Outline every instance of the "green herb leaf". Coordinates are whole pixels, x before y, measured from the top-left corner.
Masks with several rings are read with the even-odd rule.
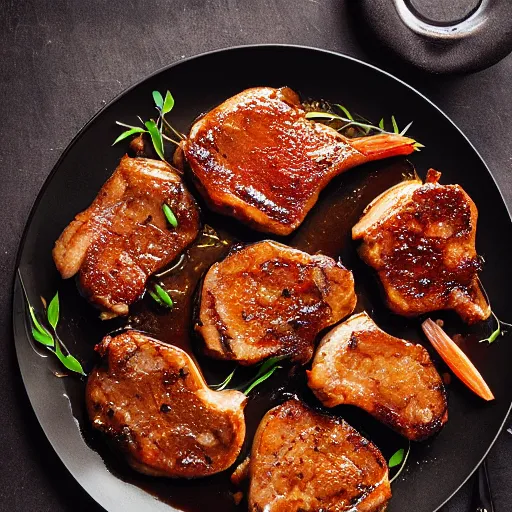
[[[154,288],[155,288],[156,293],[164,305],[169,308],[172,308],[174,303],[173,302],[171,298],[167,292],[163,287],[158,284],[155,284]]]
[[[382,118],[379,122],[378,126],[379,126],[380,129],[384,130],[384,119]]]
[[[343,106],[339,104],[335,104],[346,116],[346,117],[352,121],[354,121],[354,119],[350,112]]]
[[[403,460],[405,452],[406,451],[402,448],[401,448],[393,454],[388,463],[389,468],[392,468],[399,465]]]
[[[174,106],[174,99],[170,91],[167,91],[166,94],[162,109],[162,115],[166,114],[172,110]]]
[[[391,118],[393,129],[393,130],[395,134],[399,134],[399,129],[395,118],[392,114]]]
[[[149,290],[147,290],[152,299],[161,306],[164,306],[164,304],[160,299],[156,293],[148,289]]]
[[[59,320],[60,307],[59,302],[58,291],[51,301],[48,307],[47,314],[48,321],[51,326],[55,329]]]
[[[254,380],[249,386],[243,393],[247,396],[254,388],[272,376],[272,374],[278,369],[282,367],[280,366],[273,366],[272,368],[260,377]]]
[[[139,133],[147,133],[145,132],[147,131],[142,128],[136,127],[134,127],[120,134],[117,138],[113,143],[112,146],[121,141],[129,137],[134,134]]]
[[[405,134],[409,129],[413,123],[413,121],[411,121],[400,133],[401,136],[405,135]]]
[[[236,371],[236,366],[231,373],[227,376],[225,380],[218,384],[213,385],[209,386],[216,391],[221,391],[226,388],[226,387],[232,379]]]
[[[163,97],[159,91],[153,91],[152,94],[155,104],[158,108],[162,111],[164,103]]]
[[[398,470],[395,474],[390,480],[390,484],[396,479],[398,478],[406,464],[410,452],[411,444],[409,440],[407,451],[404,457],[404,449],[398,450],[390,459],[388,464],[389,468],[393,468],[400,464],[402,464]]]
[[[499,319],[497,317],[493,311],[492,315],[495,320],[496,320],[497,324],[497,328],[493,331],[489,337],[479,340],[480,343],[484,342],[493,343],[498,337],[501,333],[501,323]]]
[[[29,311],[34,327],[32,330],[32,334],[35,331],[39,333],[40,335],[39,339],[34,336],[36,340],[48,346],[54,346],[53,338],[49,331],[39,323],[35,314],[34,308],[29,304]],[[43,338],[47,340],[52,340],[48,343],[44,343],[39,340]]]
[[[71,371],[75,372],[85,376],[86,375],[80,363],[75,357],[70,354],[64,356],[59,343],[56,339],[55,346],[55,354],[59,360],[65,367]]]
[[[32,330],[32,335],[36,341],[37,341],[43,345],[49,347],[54,347],[54,340],[52,336],[48,333],[42,333],[39,331],[34,327],[32,327],[31,332]]]
[[[145,121],[145,125],[151,137],[152,142],[155,150],[159,157],[163,160],[165,160],[164,153],[164,149],[162,135],[156,124],[154,120]]]
[[[165,203],[162,205],[162,209],[167,221],[172,227],[177,228],[178,226],[178,222],[176,217],[170,207]]]

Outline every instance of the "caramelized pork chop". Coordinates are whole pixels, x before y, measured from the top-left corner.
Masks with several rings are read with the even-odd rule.
[[[250,484],[248,501],[250,512],[345,512],[354,511],[363,512],[384,511],[391,494],[386,461],[378,449],[344,421],[314,412],[297,400],[291,400],[267,412],[259,426],[254,440],[248,470]]]
[[[445,390],[441,379],[430,359],[427,351],[420,345],[415,345],[394,337],[379,329],[365,312],[353,316],[332,330],[322,339],[314,358],[311,371],[307,372],[309,386],[321,402],[328,407],[346,404],[358,406],[409,439],[419,441],[438,431],[447,420],[447,404]]]
[[[68,278],[78,273],[81,290],[90,301],[108,313],[107,317],[128,314],[128,308],[143,292],[148,277],[174,259],[195,239],[199,229],[199,212],[194,200],[185,187],[178,174],[164,162],[141,158],[130,158],[125,155],[110,179],[105,183],[89,208],[78,214],[57,240],[53,253],[55,263],[63,278]],[[168,225],[162,209],[164,202],[170,207],[179,224],[174,228]]]
[[[333,177],[353,167],[372,160],[412,153],[414,140],[402,136],[385,134],[349,140],[330,127],[307,120],[297,94],[288,88],[274,89],[265,86],[244,91],[229,99],[211,111],[194,124],[182,148],[202,193],[212,208],[247,223],[257,230],[284,235],[289,234],[300,225],[317,200],[320,192]]]
[[[232,390],[216,392],[208,388],[196,365],[184,351],[133,331],[129,331],[114,337],[107,336],[96,348],[103,358],[102,364],[92,371],[87,381],[86,398],[88,413],[94,427],[102,431],[123,455],[134,469],[146,474],[158,476],[194,478],[213,474],[224,470],[233,464],[241,449],[245,435],[244,408],[246,401],[245,394]]]
[[[468,324],[489,318],[490,309],[478,283],[477,272],[481,270],[481,263],[475,249],[475,239],[478,213],[475,204],[459,185],[438,185],[440,173],[430,169],[425,184],[418,180],[403,182],[385,192],[371,203],[358,223],[352,229],[352,239],[362,239],[360,254],[363,260],[377,271],[384,288],[388,305],[395,313],[407,316],[412,316],[444,309],[454,309]]]
[[[296,362],[305,363],[312,358],[315,338],[322,329],[337,322],[352,312],[356,303],[352,273],[329,257],[322,255],[311,255],[272,241],[262,241],[238,250],[219,263],[214,264],[207,273],[202,288],[198,330],[204,338],[208,354],[216,358],[237,360],[242,364],[253,364],[269,356],[287,355]]]

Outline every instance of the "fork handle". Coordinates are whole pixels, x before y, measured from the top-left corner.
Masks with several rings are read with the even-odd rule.
[[[479,467],[476,478],[474,491],[473,502],[470,512],[496,512],[493,503],[491,490],[486,461],[484,460],[482,464]]]

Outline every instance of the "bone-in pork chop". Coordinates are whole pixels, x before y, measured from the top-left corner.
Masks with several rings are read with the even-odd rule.
[[[269,356],[289,356],[294,362],[305,363],[312,358],[316,335],[324,328],[337,322],[352,312],[356,303],[352,273],[331,258],[323,255],[311,255],[273,241],[262,241],[238,250],[222,261],[213,265],[206,275],[201,294],[199,322],[196,328],[204,338],[208,354],[216,358],[236,360],[243,364],[253,364]]]
[[[182,147],[200,190],[212,208],[247,223],[257,230],[283,235],[289,234],[300,225],[317,200],[320,192],[333,177],[351,168],[369,161],[393,156],[410,154],[414,149],[414,140],[399,135],[383,134],[367,137],[348,139],[326,125],[308,120],[296,93],[288,88],[259,87],[246,90],[225,101],[195,123]]]
[[[447,419],[447,402],[443,383],[424,347],[394,337],[379,329],[365,312],[353,316],[329,332],[320,343],[313,361],[312,368],[308,373],[308,385],[326,407],[334,407],[341,404],[355,405],[367,411],[381,421],[411,440],[422,440],[439,430]]]
[[[391,494],[386,461],[378,449],[344,421],[315,412],[296,400],[291,400],[267,412],[259,426],[254,440],[248,468],[250,483],[248,500],[250,512],[354,512],[371,512],[384,511]]]
[[[87,410],[93,427],[104,433],[115,448],[123,454],[129,464],[136,470],[149,475],[192,478],[210,475],[224,470],[233,464],[241,449],[245,435],[245,424],[243,411],[246,401],[245,394],[232,390],[215,392],[207,386],[197,367],[188,355],[179,348],[165,344],[134,331],[129,331],[114,337],[107,336],[96,348],[102,357],[102,363],[93,370],[88,379],[86,391]]]
[[[360,254],[363,260],[376,270],[384,288],[388,305],[393,312],[407,316],[414,316],[438,310],[454,309],[468,324],[487,319],[490,314],[490,308],[479,285],[477,273],[481,270],[481,261],[476,253],[475,240],[478,213],[475,204],[464,190],[458,185],[442,185],[438,183],[441,174],[431,169],[424,184],[417,180],[403,182],[383,193],[368,206],[363,216],[352,230],[353,240],[362,239]]]
[[[142,295],[149,276],[176,258],[195,238],[199,229],[199,212],[194,200],[187,190],[178,174],[166,163],[145,158],[130,158],[125,155],[110,179],[105,183],[89,208],[78,214],[57,240],[53,253],[55,263],[63,278],[68,278],[78,273],[80,290],[94,304],[112,316],[128,314],[129,305]],[[177,227],[169,226],[162,210],[164,202],[170,207],[177,220]]]

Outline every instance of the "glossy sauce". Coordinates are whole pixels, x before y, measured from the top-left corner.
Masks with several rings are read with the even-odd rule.
[[[321,194],[318,202],[298,230],[288,237],[272,237],[252,230],[227,217],[211,213],[201,204],[203,227],[211,236],[201,235],[187,251],[184,259],[174,270],[158,279],[169,292],[176,306],[170,311],[160,309],[148,295],[132,306],[130,317],[101,322],[98,318],[98,313],[79,296],[73,282],[63,281],[60,291],[63,305],[63,339],[77,338],[76,354],[86,362],[85,370],[89,372],[96,359],[92,347],[106,334],[127,325],[149,333],[157,339],[183,348],[197,361],[208,383],[213,384],[223,381],[234,367],[233,363],[216,361],[201,355],[201,341],[194,331],[195,305],[202,276],[213,263],[223,258],[236,242],[244,243],[271,238],[313,254],[319,252],[334,258],[340,258],[345,266],[354,272],[358,302],[356,311],[366,310],[372,314],[381,327],[399,336],[408,321],[388,313],[380,297],[380,293],[371,271],[360,261],[351,238],[351,230],[367,204],[379,194],[393,185],[414,175],[414,167],[402,157],[365,165],[352,170],[334,179]],[[175,480],[144,476],[132,470],[112,452],[98,433],[93,431],[86,416],[84,400],[84,383],[74,379],[67,379],[66,384],[72,407],[87,443],[103,457],[108,469],[121,479],[142,488],[154,496],[180,510],[191,512],[217,511],[224,512],[248,510],[245,498],[238,506],[232,494],[238,491],[230,482],[230,476],[236,465],[224,473],[196,480]],[[304,369],[283,364],[283,368],[252,392],[245,413],[247,428],[246,440],[238,462],[242,461],[250,450],[253,436],[262,417],[271,408],[296,395],[317,409],[323,409],[306,385]],[[348,406],[330,412],[341,415],[362,434],[371,439],[383,452],[386,458],[404,444],[399,436],[379,424],[365,413]],[[239,368],[231,385],[235,386],[255,373],[255,368]],[[189,182],[189,189],[197,199],[198,193]],[[215,232],[219,239],[210,238]]]

